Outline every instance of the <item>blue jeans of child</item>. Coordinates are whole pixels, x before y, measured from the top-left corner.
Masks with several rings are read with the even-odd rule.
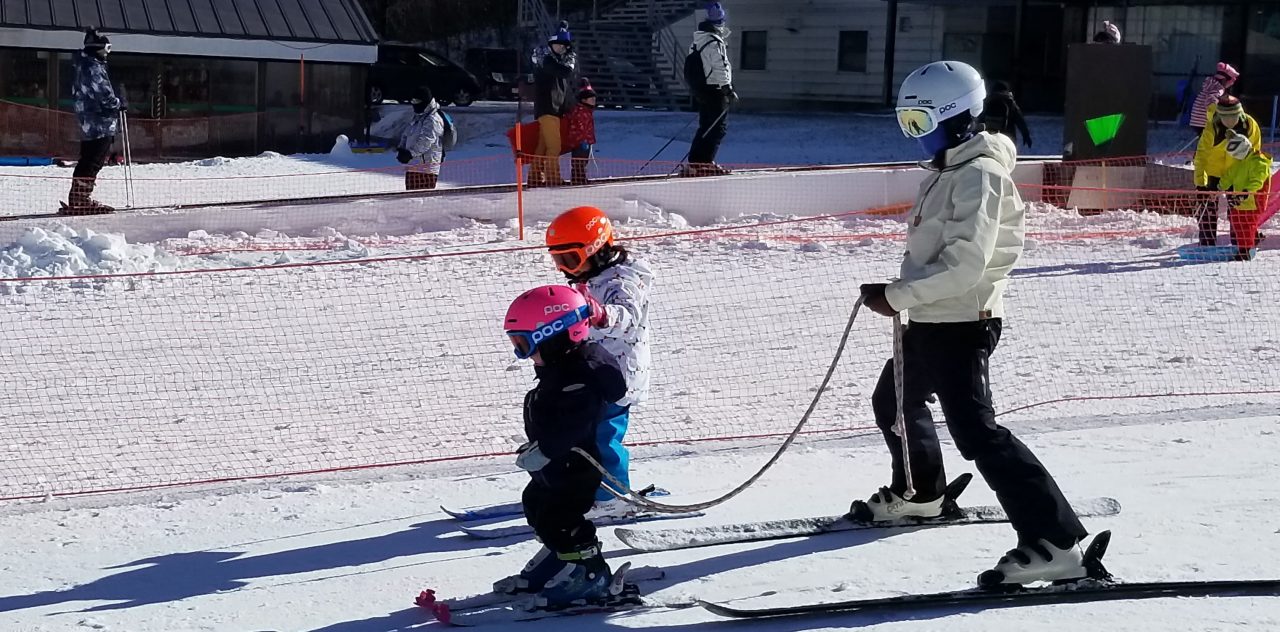
[[[629,406],[620,406],[610,403],[604,411],[605,419],[599,424],[597,432],[597,442],[602,464],[612,476],[629,488],[629,452],[622,442],[629,423]],[[597,491],[596,498],[599,501],[611,500],[615,497],[602,487]],[[612,485],[606,477],[604,483]]]

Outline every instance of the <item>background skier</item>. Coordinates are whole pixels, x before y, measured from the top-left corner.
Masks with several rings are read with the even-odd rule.
[[[557,33],[548,40],[549,51],[540,57],[535,72],[535,117],[539,124],[540,136],[530,168],[529,186],[559,186],[565,184],[561,177],[559,158],[562,152],[561,119],[574,106],[573,91],[576,86],[576,56],[572,49],[572,39],[567,22],[561,22]]]
[[[699,23],[689,52],[697,54],[701,66],[695,74],[702,74],[701,81],[690,85],[699,113],[699,125],[691,145],[685,175],[698,176],[728,174],[728,170],[715,163],[720,145],[726,135],[728,110],[731,104],[739,99],[732,86],[732,66],[729,60],[727,42],[730,32],[726,24],[728,14],[719,2],[708,4],[706,11],[706,19]]]
[[[1224,96],[1226,92],[1239,79],[1239,73],[1235,68],[1224,62],[1218,62],[1216,72],[1205,79],[1199,92],[1193,104],[1190,116],[1190,125],[1197,135],[1200,135],[1208,124],[1210,115],[1210,109]]]
[[[80,156],[73,173],[73,179],[67,202],[60,213],[71,215],[100,214],[114,212],[113,208],[95,200],[91,196],[96,186],[97,177],[111,151],[117,131],[119,116],[124,107],[121,101],[116,95],[109,78],[106,59],[111,50],[110,39],[93,28],[86,31],[82,50],[74,53],[74,77],[72,88],[75,112],[81,135]]]
[[[429,88],[423,86],[410,101],[415,115],[401,136],[397,150],[397,158],[400,163],[410,165],[405,174],[405,190],[435,189],[443,161],[443,144],[445,132],[445,124],[443,115]]]
[[[1032,137],[1022,112],[1015,100],[1009,85],[1003,81],[994,81],[992,85],[992,93],[984,100],[983,110],[980,120],[988,132],[1003,134],[1011,138],[1016,146],[1018,139],[1018,131],[1022,133],[1024,145],[1028,148],[1032,147]]]
[[[1211,110],[1211,123],[1202,131],[1194,159],[1194,182],[1196,189],[1202,193],[1197,213],[1199,226],[1199,245],[1204,246],[1216,245],[1218,222],[1218,195],[1220,180],[1237,160],[1229,151],[1229,143],[1238,136],[1244,137],[1252,148],[1261,148],[1261,129],[1257,122],[1245,112],[1238,98],[1225,94]]]

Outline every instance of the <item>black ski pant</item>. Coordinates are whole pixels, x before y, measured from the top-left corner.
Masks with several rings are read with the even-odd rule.
[[[936,498],[947,485],[940,444],[926,398],[933,392],[941,405],[948,429],[962,457],[973,462],[1007,513],[1021,543],[1033,543],[1043,538],[1062,548],[1088,534],[1048,471],[1025,445],[996,422],[989,383],[989,358],[1001,337],[1002,325],[1000,318],[960,323],[910,323],[904,333],[903,407],[913,483],[920,498]],[[873,395],[873,411],[891,452],[893,472],[891,489],[900,495],[906,488],[901,438],[893,432],[897,408],[892,359],[886,364]]]
[[[542,471],[532,473],[532,479],[524,490],[522,499],[526,520],[542,543],[556,553],[569,553],[597,543],[595,526],[584,515],[593,508],[596,493],[601,483],[601,473],[580,457],[572,455],[548,464]]]
[[[1220,178],[1216,176],[1208,176],[1207,186],[1198,186],[1197,190],[1201,195],[1197,210],[1199,244],[1203,246],[1211,246],[1216,244],[1218,227],[1218,190]]]
[[[115,139],[114,135],[101,138],[81,141],[79,158],[73,172],[73,177],[94,179],[103,167],[110,152]]]
[[[727,131],[727,117],[729,105],[729,97],[717,89],[708,89],[697,95],[699,114],[699,125],[690,149],[688,161],[692,165],[713,163]]]

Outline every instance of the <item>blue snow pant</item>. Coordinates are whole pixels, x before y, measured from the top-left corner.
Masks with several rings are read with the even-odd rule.
[[[604,410],[604,417],[597,429],[597,444],[600,455],[600,462],[614,478],[629,487],[629,452],[622,442],[629,424],[629,406],[620,406],[614,403],[609,403]],[[596,500],[601,501],[611,500],[615,497],[602,487],[596,492]],[[603,482],[612,486],[607,478]],[[625,493],[625,489],[616,490]]]

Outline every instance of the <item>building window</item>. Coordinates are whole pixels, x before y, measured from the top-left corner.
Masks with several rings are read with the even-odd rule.
[[[845,72],[867,72],[868,31],[841,31],[839,35],[838,64],[838,70]]]
[[[48,106],[48,76],[50,52],[24,49],[0,49],[0,99],[26,105],[39,106]]]
[[[767,55],[767,31],[742,31],[742,38],[740,67],[744,70],[765,70]]]

